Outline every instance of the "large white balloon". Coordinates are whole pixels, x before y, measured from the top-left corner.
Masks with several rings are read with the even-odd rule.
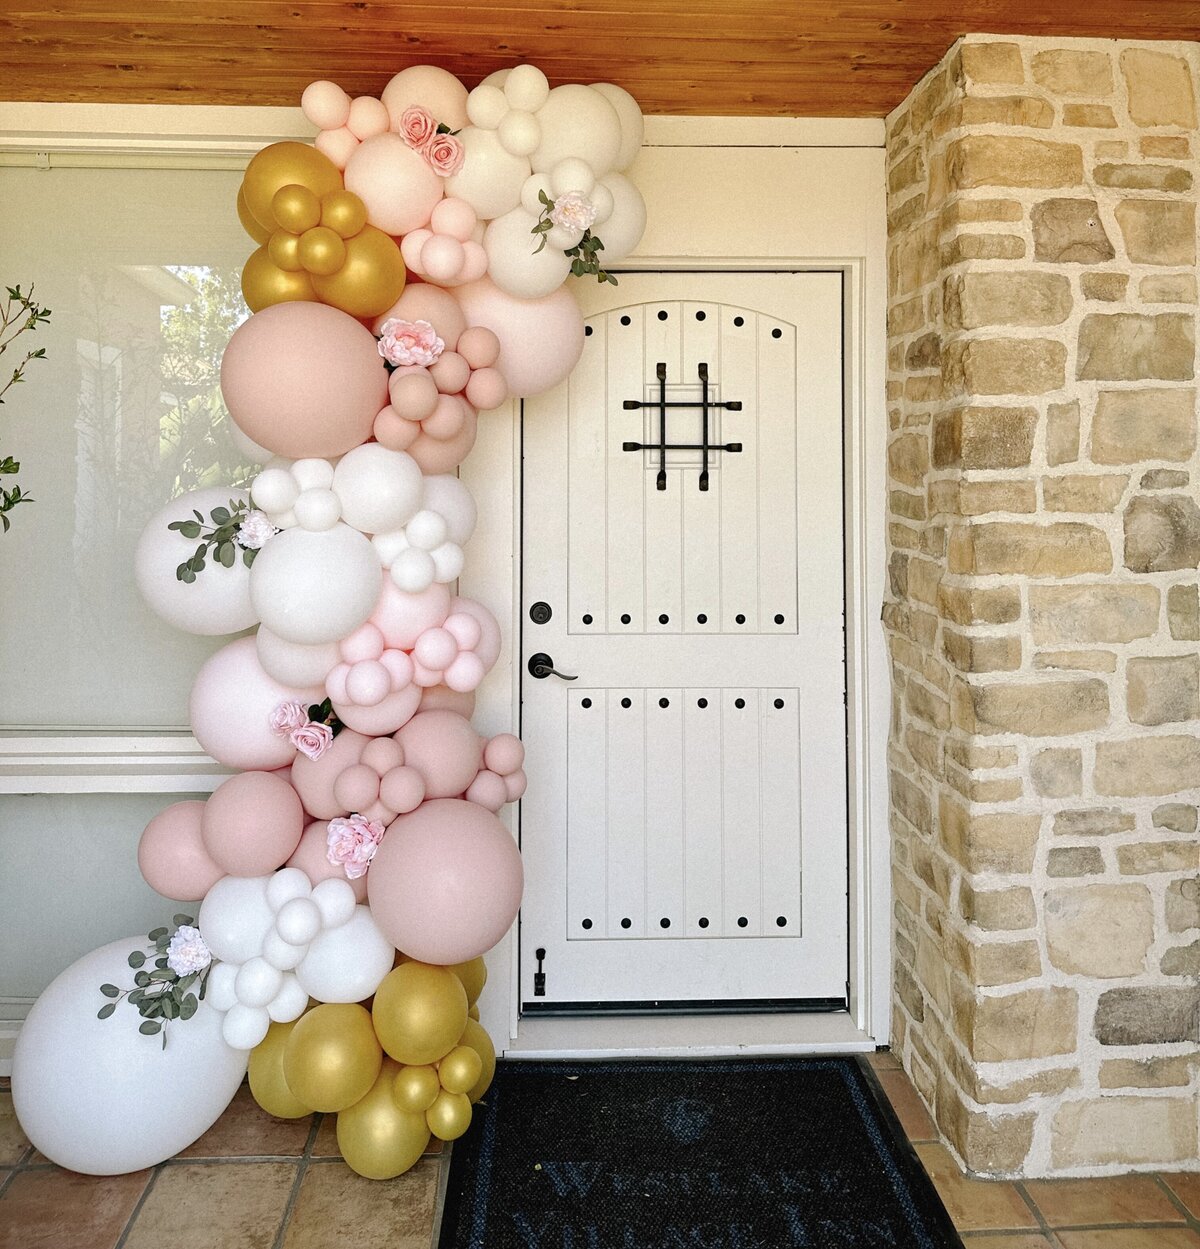
[[[332,487],[341,502],[342,516],[346,523],[359,531],[370,534],[389,531],[401,526],[420,508],[423,488],[421,469],[412,457],[401,451],[393,451],[377,443],[367,443],[352,450],[341,459],[333,473]]]
[[[488,257],[488,272],[493,282],[508,294],[525,299],[536,299],[550,294],[561,286],[570,272],[571,262],[562,249],[547,245],[538,250],[539,237],[531,232],[538,223],[538,216],[519,206],[487,225],[483,244]]]
[[[645,203],[639,191],[629,179],[620,174],[615,173],[604,177],[597,186],[606,188],[613,198],[613,207],[599,234],[605,246],[601,256],[606,266],[627,257],[637,246],[645,230],[647,215]]]
[[[449,541],[461,546],[469,540],[475,528],[477,517],[477,508],[469,489],[458,477],[450,474],[439,474],[425,478],[423,507],[441,515],[446,520]]]
[[[313,645],[335,641],[348,635],[368,618],[378,599],[382,582],[382,566],[368,538],[350,526],[340,522],[325,532],[290,529],[272,539],[258,556],[251,571],[251,596],[264,625],[273,633],[290,642]]]
[[[198,917],[198,925],[205,942],[215,957],[227,963],[242,964],[260,955],[265,937],[274,926],[274,913],[267,896],[268,877],[247,877],[225,876],[212,887],[202,902]]]
[[[621,125],[621,144],[613,167],[619,171],[625,170],[634,160],[641,146],[644,135],[644,119],[636,99],[626,90],[612,83],[592,83],[592,89],[602,95],[616,111]]]
[[[396,950],[377,926],[367,905],[358,905],[348,922],[320,933],[312,942],[304,959],[296,969],[296,980],[309,996],[323,1002],[359,1002],[374,993],[383,979],[392,969]]]
[[[200,542],[167,528],[176,521],[195,521],[193,510],[200,511],[208,528],[212,510],[236,502],[250,502],[247,491],[222,488],[211,488],[189,492],[165,506],[149,520],[138,542],[134,558],[134,573],[139,590],[150,609],[175,628],[198,635],[220,635],[241,631],[259,620],[250,596],[250,569],[244,564],[241,548],[235,548],[236,559],[231,567],[222,566],[214,555],[207,557],[207,566],[190,585],[177,579],[176,568],[192,556]]]
[[[304,687],[323,684],[330,671],[340,660],[336,642],[309,645],[287,641],[261,626],[256,635],[256,645],[259,662],[268,676],[286,685]]]
[[[552,89],[545,103],[535,114],[541,128],[541,142],[530,158],[532,169],[537,172],[547,171],[566,157],[585,158],[598,178],[614,169],[622,146],[622,126],[617,111],[605,96],[583,84],[566,84]]]
[[[165,1049],[160,1036],[141,1035],[138,1011],[122,1002],[112,1017],[99,1021],[96,1011],[107,1001],[98,992],[101,983],[129,984],[133,974],[126,961],[130,952],[144,946],[144,937],[134,936],[108,944],[84,956],[57,977],[34,1004],[18,1035],[13,1061],[12,1092],[17,1117],[28,1138],[51,1160],[68,1169],[87,1174],[116,1175],[153,1166],[181,1151],[207,1131],[228,1105],[245,1075],[248,1054],[231,1049],[221,1037],[222,1015],[203,1001],[192,1019],[172,1021]]]
[[[464,200],[472,206],[480,219],[487,220],[500,216],[518,206],[522,186],[531,172],[529,158],[510,153],[503,147],[496,131],[468,126],[458,135],[466,153],[461,171],[446,179],[445,194]]]

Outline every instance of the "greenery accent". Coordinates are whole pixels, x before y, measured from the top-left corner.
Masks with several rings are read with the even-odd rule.
[[[196,1013],[199,1003],[205,996],[208,975],[213,965],[181,977],[168,966],[167,953],[175,930],[160,926],[149,933],[147,950],[134,950],[128,957],[128,964],[135,972],[133,989],[121,989],[112,984],[101,984],[100,991],[109,1001],[96,1012],[99,1019],[110,1018],[123,998],[136,1007],[143,1020],[138,1030],[145,1035],[161,1035],[165,1050],[167,1025],[175,1019],[188,1020]],[[173,918],[175,928],[194,924],[193,917],[177,913]],[[153,968],[148,970],[145,965],[153,959]]]
[[[211,552],[217,562],[227,568],[233,567],[237,557],[237,537],[239,526],[250,510],[246,501],[229,499],[228,507],[217,507],[211,510],[208,529],[201,511],[193,509],[194,520],[174,521],[167,526],[169,530],[179,532],[184,538],[201,540],[192,556],[176,567],[176,579],[190,585],[207,566],[206,560]],[[247,568],[251,567],[258,552],[251,548],[241,548],[241,558]]]
[[[588,228],[584,233],[579,243],[563,253],[572,260],[570,272],[573,276],[580,277],[594,273],[598,282],[618,285],[617,278],[600,266],[599,254],[604,248],[603,241]],[[550,218],[550,214],[554,207],[554,202],[543,190],[539,190],[539,201],[543,205],[537,224],[531,230],[532,235],[539,236],[539,243],[533,254],[538,254],[546,246],[546,236],[554,225]]]
[[[33,299],[34,287],[31,283],[28,292],[22,292],[21,287],[6,287],[7,298],[0,312],[0,354],[4,353],[20,334],[35,330],[49,320],[52,310],[41,306]],[[11,522],[7,514],[20,504],[34,502],[32,496],[23,492],[19,484],[14,483],[11,488],[0,487],[0,524],[4,533],[9,531]],[[23,359],[14,369],[12,375],[0,388],[0,405],[5,402],[3,397],[10,387],[23,381],[25,367],[30,361],[45,358],[45,347],[27,351]],[[0,460],[0,475],[11,476],[20,471],[20,463],[10,456],[2,456]]]
[[[327,698],[320,703],[309,706],[307,712],[310,723],[327,725],[331,730],[333,738],[337,736],[345,726],[337,716],[333,709],[331,699]]]

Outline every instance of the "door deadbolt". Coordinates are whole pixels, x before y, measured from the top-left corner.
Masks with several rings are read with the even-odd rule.
[[[553,612],[549,604],[543,601],[537,601],[529,608],[529,616],[534,623],[541,624],[545,624],[552,618]]]
[[[569,675],[557,671],[554,666],[554,660],[548,654],[539,652],[531,655],[528,661],[527,668],[531,675],[537,679],[544,679],[550,675],[554,675],[566,681],[573,681],[578,679],[578,675]]]

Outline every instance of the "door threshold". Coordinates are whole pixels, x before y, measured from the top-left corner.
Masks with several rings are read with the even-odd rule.
[[[503,1049],[503,1056],[510,1059],[678,1057],[720,1057],[869,1052],[877,1049],[877,1041],[856,1026],[847,1012],[826,1013],[653,1016],[527,1017],[520,1019],[516,1037]]]

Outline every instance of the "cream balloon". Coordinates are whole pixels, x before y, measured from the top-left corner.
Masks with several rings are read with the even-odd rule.
[[[603,187],[612,195],[613,207],[604,224],[601,236],[604,243],[604,250],[601,255],[605,264],[610,265],[629,256],[640,242],[645,230],[647,216],[645,203],[640,193],[629,179],[615,172],[603,178],[596,189]]]
[[[489,223],[485,232],[484,247],[488,257],[488,272],[493,282],[506,293],[524,299],[537,299],[550,294],[560,287],[570,272],[571,261],[562,250],[551,245],[538,249],[537,236],[532,232],[539,219],[523,207],[519,206]]]
[[[393,129],[399,131],[401,118],[407,108],[415,104],[424,108],[449,129],[458,131],[468,124],[466,106],[468,94],[466,87],[448,71],[432,65],[409,66],[392,77],[381,93],[381,101],[387,108]]]
[[[309,645],[287,641],[264,627],[260,627],[255,638],[258,658],[265,672],[274,679],[288,685],[305,686],[322,685],[331,670],[340,660],[336,642]]]
[[[420,468],[412,457],[403,452],[390,450],[376,443],[368,443],[349,452],[340,460],[333,474],[333,489],[340,500],[344,522],[361,532],[371,534],[393,530],[405,524],[421,506],[423,480]]]
[[[226,963],[243,964],[259,956],[265,937],[274,925],[274,913],[267,898],[267,884],[270,877],[246,877],[226,876],[216,883],[203,900],[198,915],[198,926],[205,942],[214,956]]]
[[[458,135],[464,149],[464,163],[460,171],[445,180],[445,194],[467,201],[480,218],[486,220],[501,216],[519,204],[522,185],[531,172],[529,158],[510,153],[503,146],[496,131],[469,126]]]
[[[530,158],[532,169],[537,172],[547,171],[565,157],[583,157],[598,177],[614,170],[622,141],[621,121],[617,111],[603,95],[583,84],[566,84],[552,89],[536,115],[541,131],[541,142]]]
[[[448,540],[461,547],[467,542],[474,531],[477,519],[477,508],[469,489],[458,477],[450,474],[439,474],[424,478],[423,507],[439,514],[446,522]]]
[[[349,1003],[361,1001],[372,995],[392,968],[396,951],[375,922],[367,905],[358,905],[346,923],[322,932],[310,943],[307,954],[296,969],[296,980],[309,996],[321,1002]]]
[[[621,133],[621,142],[613,167],[618,172],[628,168],[636,157],[643,141],[644,133],[644,118],[635,98],[626,90],[612,83],[593,83],[592,89],[602,95],[614,109],[620,121]]]
[[[506,73],[502,85],[504,93],[512,109],[534,112],[544,105],[550,93],[549,83],[543,71],[531,64],[523,64],[514,67]]]

